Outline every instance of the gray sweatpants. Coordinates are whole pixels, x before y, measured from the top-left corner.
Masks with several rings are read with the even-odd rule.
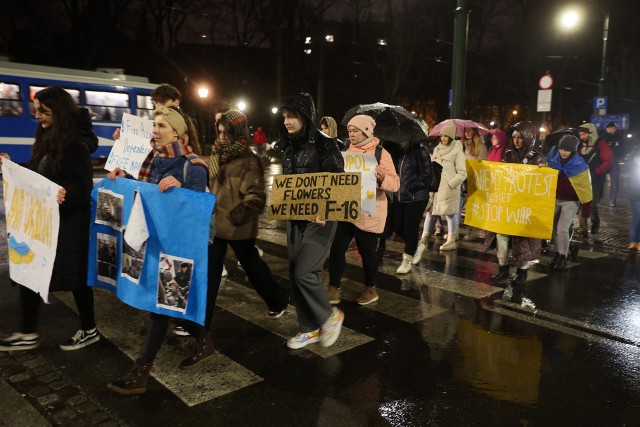
[[[303,221],[288,221],[287,226],[288,255],[291,286],[293,299],[295,304],[299,325],[299,332],[309,332],[317,330],[332,315],[332,307],[328,300],[327,294],[321,279],[320,274],[329,251],[337,226],[337,222],[328,222],[323,226],[315,223]]]

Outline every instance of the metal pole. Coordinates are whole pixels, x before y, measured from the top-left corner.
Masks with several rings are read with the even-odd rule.
[[[609,13],[607,10],[604,17],[603,32],[602,38],[603,42],[602,52],[601,65],[600,77],[598,87],[598,96],[604,96],[606,91],[606,82],[607,66],[606,61],[607,47],[609,27]]]
[[[452,69],[452,97],[451,118],[463,118],[464,114],[465,84],[466,74],[466,55],[468,35],[468,16],[469,12],[468,5],[468,0],[457,0],[457,6],[455,11],[454,24],[453,52]]]

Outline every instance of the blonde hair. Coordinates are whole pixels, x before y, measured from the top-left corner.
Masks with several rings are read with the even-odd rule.
[[[480,154],[480,148],[483,143],[481,138],[476,128],[471,128],[473,133],[470,144],[465,137],[464,143],[464,147],[465,153],[471,156],[476,157]]]

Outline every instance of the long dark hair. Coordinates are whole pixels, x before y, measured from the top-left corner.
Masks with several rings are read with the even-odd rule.
[[[39,163],[45,156],[50,164],[53,171],[58,172],[61,166],[65,149],[72,141],[76,118],[79,112],[79,108],[71,96],[64,89],[54,86],[50,86],[36,93],[35,98],[42,105],[50,109],[52,113],[52,122],[51,126],[44,128],[39,125],[36,130],[35,139],[32,149],[32,155],[28,165],[32,170],[37,170]]]
[[[201,149],[197,129],[195,124],[193,120],[190,116],[185,113],[178,107],[171,106],[170,108],[180,113],[183,117],[185,121],[187,128],[188,144],[192,149],[195,154],[199,156],[201,155]],[[177,138],[180,139],[181,135]]]

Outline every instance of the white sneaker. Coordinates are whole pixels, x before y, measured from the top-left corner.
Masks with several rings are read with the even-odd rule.
[[[326,322],[321,326],[320,331],[320,343],[322,347],[328,347],[335,343],[338,338],[340,334],[342,325],[344,320],[344,312],[333,306],[332,314]]]
[[[396,271],[397,274],[405,274],[411,271],[412,267],[412,264],[413,256],[412,256],[408,254],[403,254],[403,260],[400,266],[399,267]]]
[[[412,259],[412,264],[415,265],[419,264],[423,254],[427,246],[427,244],[422,242],[422,240],[421,240],[418,245],[415,253]]]
[[[442,251],[456,249],[457,247],[456,243],[454,239],[450,240],[448,240],[438,248]]]
[[[223,268],[222,272],[221,277],[227,277],[228,275],[228,273],[225,266],[223,264]]]
[[[264,251],[261,249],[256,245],[255,247],[258,252],[259,256],[260,257],[262,258],[264,254]]]
[[[95,343],[100,340],[100,336],[95,326],[93,329],[85,331],[81,329],[76,332],[76,334],[64,343],[59,345],[60,349],[66,351],[70,351],[80,349]]]
[[[291,338],[287,341],[287,347],[291,349],[297,349],[302,348],[309,344],[315,343],[320,341],[320,330],[313,331],[304,333],[300,332],[295,336]]]

